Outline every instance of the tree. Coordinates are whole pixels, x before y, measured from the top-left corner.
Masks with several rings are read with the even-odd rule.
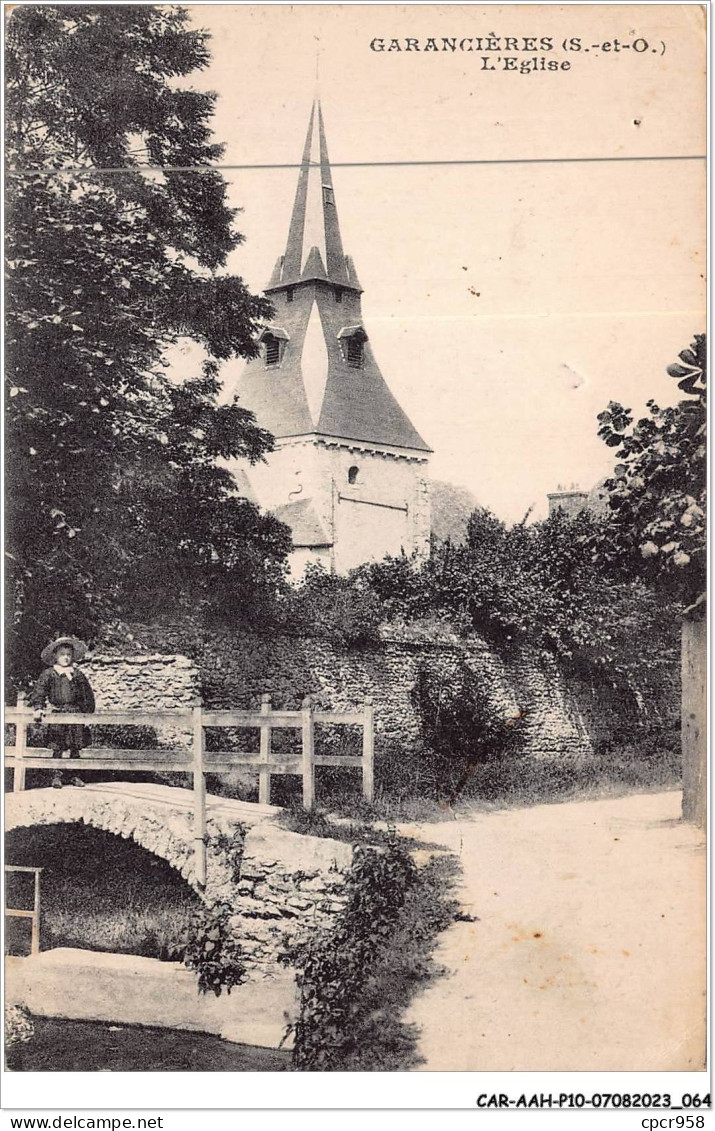
[[[634,423],[631,411],[612,401],[599,417],[599,436],[616,450],[617,462],[613,477],[606,482],[611,514],[598,550],[602,560],[631,576],[643,576],[668,595],[689,606],[704,592],[706,569],[705,509],[707,467],[706,462],[706,336],[697,334],[691,346],[680,353],[678,362],[668,367],[668,372],[687,396],[673,407],[661,408],[652,400],[648,401],[649,415]]]
[[[431,517],[431,534],[439,542],[449,539],[454,543],[462,543],[466,535],[467,525],[470,516],[478,506],[477,500],[469,489],[443,481],[431,480],[430,487]]]
[[[616,448],[620,461],[607,485],[612,517],[597,545],[597,554],[611,568],[619,569],[630,576],[642,576],[665,598],[675,602],[683,613],[681,657],[682,723],[683,817],[704,826],[706,819],[706,689],[707,685],[705,604],[706,562],[705,508],[706,502],[706,404],[707,364],[705,335],[699,334],[667,370],[685,396],[677,405],[662,410],[654,401],[648,401],[649,415],[634,424],[630,410],[612,401],[599,418],[599,434],[609,446]]]
[[[421,734],[431,759],[438,792],[446,791],[453,801],[459,795],[475,766],[517,755],[523,750],[523,735],[518,718],[505,718],[502,711],[495,705],[481,679],[465,664],[461,663],[448,679],[424,665],[419,666],[411,698],[419,720]]]
[[[433,544],[430,559],[420,566],[403,556],[360,567],[351,575],[353,586],[377,594],[385,618],[410,622],[432,616],[447,618],[453,629],[478,633],[504,655],[524,646],[548,651],[578,676],[597,683],[604,682],[649,700],[649,679],[657,680],[663,664],[673,664],[676,636],[671,609],[642,578],[618,575],[601,561],[593,547],[605,541],[603,521],[585,511],[572,520],[560,512],[537,524],[519,523],[509,528],[486,509],[476,509],[470,518],[464,544]]]
[[[355,575],[346,577],[327,573],[321,564],[308,564],[302,581],[286,591],[276,608],[277,616],[274,624],[277,629],[303,636],[319,636],[330,640],[338,649],[366,645],[379,640],[379,625],[385,611],[375,592],[366,586],[359,584]]]
[[[7,518],[11,663],[22,664],[56,630],[69,628],[92,635],[103,618],[190,602],[218,612],[260,605],[280,582],[290,541],[287,528],[237,497],[232,476],[216,459],[261,459],[273,440],[239,404],[220,405],[218,360],[256,355],[255,332],[272,308],[223,269],[229,252],[241,242],[222,177],[212,166],[223,150],[209,139],[215,95],[184,89],[178,80],[208,64],[207,35],[190,29],[181,7],[17,6],[9,17],[6,41],[8,186],[6,408],[7,466],[10,484]],[[167,365],[166,349],[185,336],[203,345],[208,361],[193,379],[178,384]]]

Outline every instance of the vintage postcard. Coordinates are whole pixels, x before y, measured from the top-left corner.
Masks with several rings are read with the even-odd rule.
[[[200,1106],[474,1107],[484,1116],[523,1109],[706,1108],[706,450],[705,233],[706,9],[700,4],[13,4],[4,8],[6,204],[5,1089],[8,1107],[123,1108],[129,1072],[134,1109],[195,1108],[198,1074],[214,1074]]]

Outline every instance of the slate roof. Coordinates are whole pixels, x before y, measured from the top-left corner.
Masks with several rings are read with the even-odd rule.
[[[299,548],[326,546],[332,545],[332,540],[326,532],[317,515],[310,499],[303,499],[276,507],[272,513],[279,520],[289,526],[291,530],[294,547]]]
[[[249,361],[237,389],[241,403],[254,412],[260,425],[279,438],[312,434],[427,452],[431,451],[393,395],[379,369],[362,318],[359,282],[352,259],[343,252],[321,108],[317,102],[312,107],[285,254],[278,260],[266,292],[275,307],[275,325],[269,328],[284,341],[279,365],[266,365],[264,356]],[[362,366],[349,366],[343,347],[346,338],[357,330],[365,333]],[[308,327],[316,306],[325,344],[319,351],[304,349]],[[319,241],[308,246],[309,235]]]

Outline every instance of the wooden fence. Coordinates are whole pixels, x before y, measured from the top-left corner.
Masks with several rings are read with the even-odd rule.
[[[17,707],[5,709],[5,723],[16,726],[15,745],[5,747],[5,765],[13,770],[13,790],[24,790],[26,769],[70,767],[74,769],[161,772],[188,772],[193,774],[196,879],[203,886],[206,878],[205,834],[206,830],[206,773],[225,773],[237,766],[249,766],[257,769],[259,780],[259,803],[270,804],[272,774],[296,774],[302,776],[302,804],[310,810],[315,803],[315,766],[351,767],[361,769],[363,798],[372,802],[374,793],[374,725],[372,700],[365,699],[361,712],[316,711],[310,697],[305,697],[300,711],[272,710],[270,696],[264,694],[259,711],[229,710],[208,710],[200,705],[185,709],[108,711],[92,713],[64,713],[51,710],[41,721],[54,724],[155,726],[170,724],[191,733],[190,744],[144,750],[86,747],[77,761],[52,760],[50,750],[27,746],[27,729],[35,721],[35,713],[19,695]],[[362,727],[362,751],[360,755],[315,755],[315,728],[316,724],[353,725]],[[260,731],[259,751],[206,751],[205,732],[206,728],[254,728]],[[272,735],[276,729],[296,729],[301,731],[301,754],[273,754]]]
[[[39,953],[40,947],[40,879],[43,867],[37,867],[10,865],[5,865],[5,873],[34,873],[33,909],[22,909],[5,907],[5,915],[10,917],[31,918],[31,954]]]

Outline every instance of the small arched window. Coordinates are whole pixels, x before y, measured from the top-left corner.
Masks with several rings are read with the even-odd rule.
[[[292,303],[294,300],[294,287],[289,287],[286,291],[286,299],[287,303]]]
[[[354,465],[348,469],[348,473],[347,477],[349,485],[353,485],[357,482],[359,471],[358,466]]]

